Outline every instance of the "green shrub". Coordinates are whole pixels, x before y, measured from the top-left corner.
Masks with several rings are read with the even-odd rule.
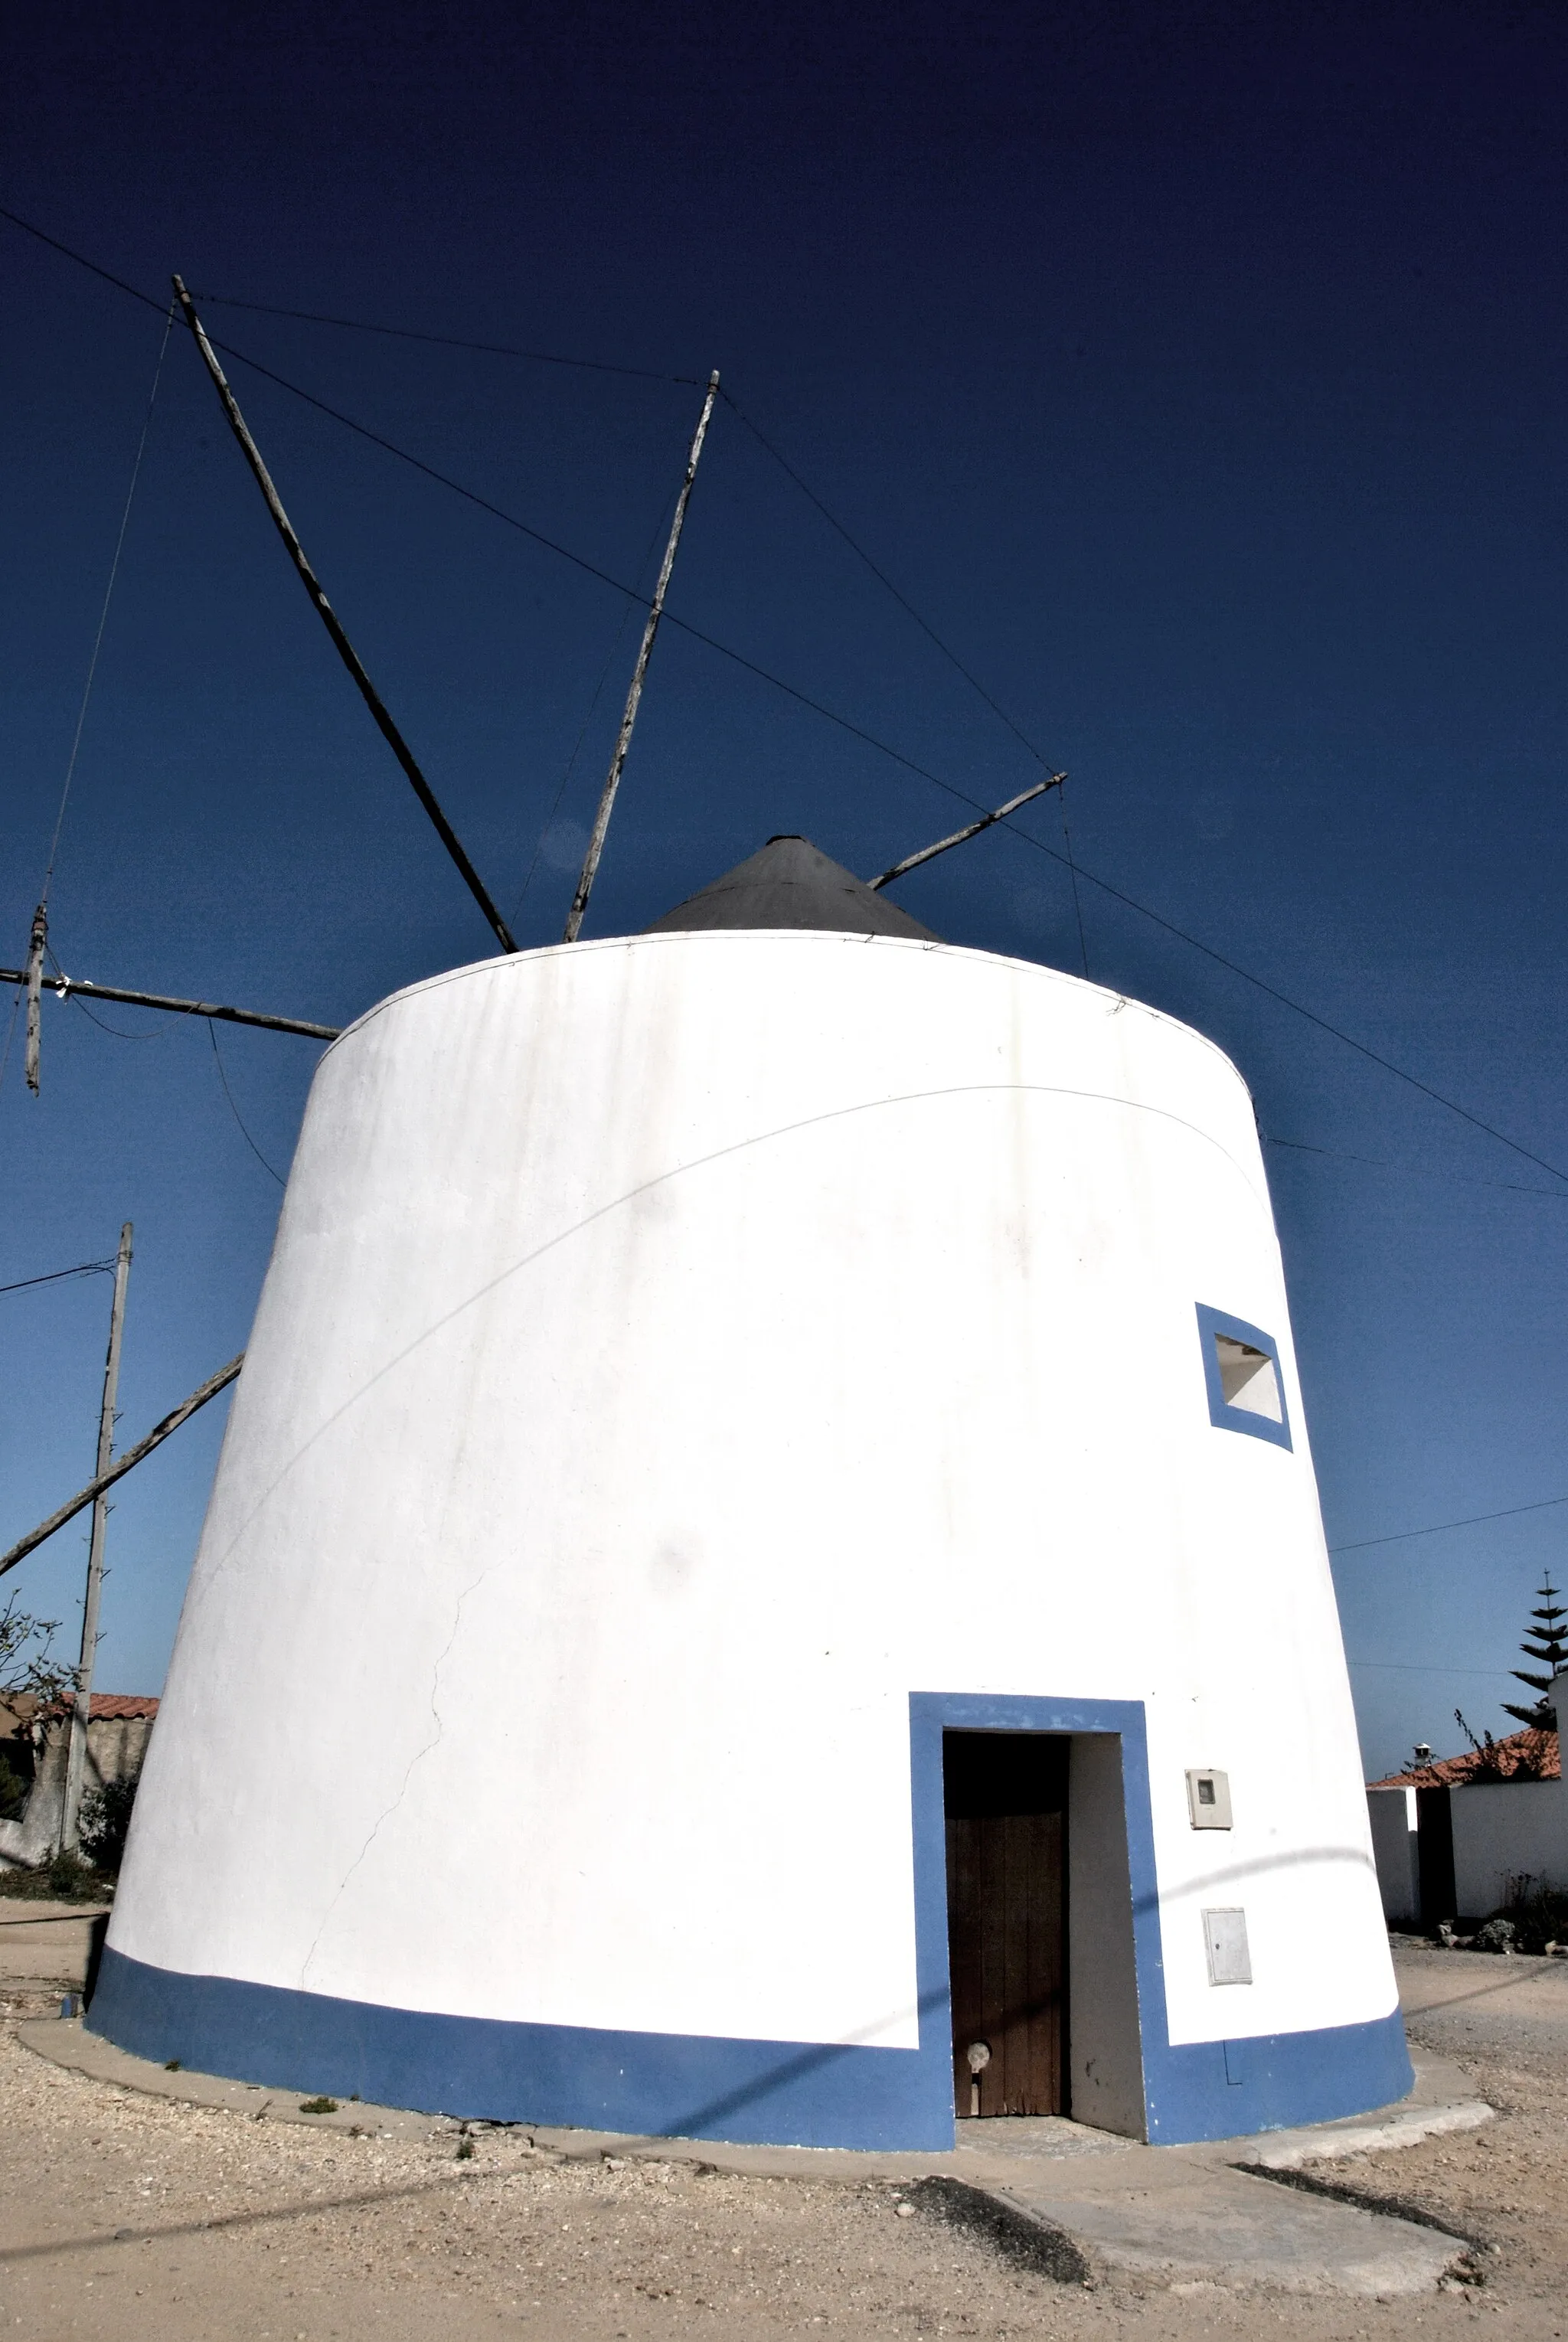
[[[0,1897],[77,1902],[101,1902],[112,1897],[114,1881],[93,1870],[75,1853],[57,1853],[49,1862],[34,1868],[19,1867],[0,1870]]]
[[[79,1826],[79,1841],[84,1855],[96,1870],[110,1877],[117,1876],[123,1858],[137,1786],[135,1779],[110,1782],[83,1797]]]
[[[1519,1953],[1541,1954],[1548,1943],[1568,1943],[1568,1891],[1546,1887],[1526,1877],[1513,1882],[1514,1893],[1493,1918],[1512,1925],[1513,1931],[1513,1948]]]

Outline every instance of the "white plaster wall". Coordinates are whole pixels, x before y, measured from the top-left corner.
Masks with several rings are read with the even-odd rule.
[[[1391,1926],[1402,1926],[1420,1920],[1421,1898],[1416,1792],[1413,1788],[1368,1789],[1367,1799],[1375,1865],[1384,1915]]]
[[[1450,1791],[1457,1910],[1469,1917],[1489,1915],[1508,1898],[1510,1881],[1528,1873],[1537,1885],[1568,1888],[1568,1785],[1560,1779],[1466,1785]]]
[[[917,2038],[906,1718],[912,1688],[1146,1701],[1171,2032],[1178,2042],[1361,2021],[1394,2006],[1345,1672],[1289,1335],[1283,1276],[1247,1091],[1220,1052],[1170,1019],[1049,969],[902,939],[714,932],[555,948],[453,973],[384,1003],[327,1051],[315,1080],[190,1588],[110,1934],[118,1950],[159,1965],[451,2013],[704,2034],[910,2044]],[[1211,1426],[1193,1306],[1200,1300],[1279,1338],[1295,1452]],[[1200,1912],[1211,1903],[1246,1907],[1254,1985],[1208,1985]],[[1230,1772],[1234,1830],[1191,1830],[1183,1772],[1203,1764]]]

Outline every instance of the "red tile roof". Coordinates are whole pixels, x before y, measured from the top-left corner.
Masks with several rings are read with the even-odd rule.
[[[1370,1788],[1427,1787],[1464,1785],[1480,1777],[1491,1779],[1496,1771],[1505,1777],[1559,1779],[1563,1776],[1557,1732],[1527,1727],[1495,1742],[1484,1752],[1467,1751],[1459,1756],[1434,1760],[1368,1785]]]
[[[159,1707],[159,1697],[144,1695],[115,1695],[93,1693],[90,1712],[92,1719],[155,1719]]]

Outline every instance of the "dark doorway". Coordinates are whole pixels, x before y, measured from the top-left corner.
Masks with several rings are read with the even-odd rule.
[[[959,2116],[1065,2114],[1066,1847],[1067,1736],[1026,1733],[949,1732],[943,1735],[950,1972],[954,2029],[954,2104]]]
[[[1449,1787],[1445,1786],[1416,1789],[1418,1835],[1417,1843],[1421,1923],[1424,1929],[1434,1930],[1440,1922],[1456,1918],[1456,1880]]]

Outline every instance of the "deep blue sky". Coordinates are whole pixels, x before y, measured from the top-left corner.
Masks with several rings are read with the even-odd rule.
[[[175,267],[199,291],[694,376],[719,365],[725,385],[1048,756],[1068,767],[1074,843],[1088,866],[1568,1172],[1563,1076],[1564,155],[1568,24],[1555,7],[808,6],[725,14],[687,8],[182,9],[37,10],[9,36],[0,200],[160,298]],[[71,973],[342,1022],[397,985],[485,953],[488,935],[307,609],[184,335],[171,343],[61,846],[51,932]],[[1330,1542],[1343,1544],[1566,1495],[1568,1176],[1556,1180],[1090,886],[1084,899],[1091,971],[1213,1035],[1247,1075],[1265,1132],[1327,1152],[1268,1152]],[[493,889],[513,908],[584,721],[583,748],[516,921],[525,942],[558,935],[635,642],[620,598],[235,363],[234,380],[323,578]],[[245,1341],[282,1192],[235,1127],[205,1026],[46,1003],[43,1098],[4,1076],[1,1283],[110,1253],[122,1218],[136,1223],[122,1436],[136,1434]],[[22,958],[162,321],[5,225],[5,831],[0,961]],[[649,576],[697,404],[683,385],[481,355],[212,306],[213,330],[620,576]],[[673,629],[662,637],[588,932],[638,926],[780,830],[798,829],[868,875],[959,818],[953,799]],[[724,408],[700,479],[670,606],[979,798],[1024,786],[1031,759]],[[1517,1633],[1543,1565],[1568,1576],[1568,1506],[1342,1554],[1335,1564],[1369,1767],[1391,1766],[1416,1736],[1454,1746],[1453,1706],[1496,1729]],[[4,1296],[3,1544],[89,1472],[108,1283]],[[220,1404],[127,1481],[113,1519],[100,1685],[159,1686],[221,1431]],[[1076,932],[1061,866],[998,832],[903,886],[900,900],[954,940],[1076,966]],[[221,1032],[228,1083],[258,1147],[284,1170],[317,1051],[306,1041]],[[85,1541],[73,1526],[11,1580],[32,1606],[71,1619]],[[1260,1554],[1255,1617],[1266,1664],[1272,1595]],[[1051,800],[1019,825],[1060,848]]]

